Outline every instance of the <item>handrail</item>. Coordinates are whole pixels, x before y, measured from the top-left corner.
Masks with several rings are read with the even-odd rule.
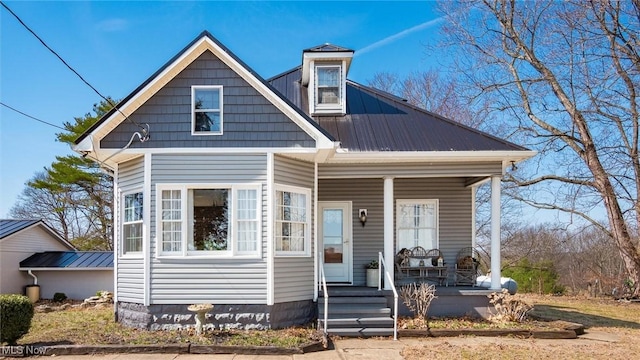
[[[379,252],[379,268],[384,267],[384,273],[394,294],[394,340],[397,340],[397,329],[398,307],[398,295],[393,279],[389,273],[387,265],[381,252]],[[378,290],[381,291],[382,289],[382,280],[380,276],[378,276]],[[326,308],[325,310],[325,317],[326,315]]]
[[[319,266],[320,273],[321,277],[321,286],[323,291],[324,303],[324,325],[323,323],[324,329],[323,328],[325,336],[327,334],[328,320],[328,303],[329,295],[327,289],[325,274],[324,269],[324,263],[320,263]]]

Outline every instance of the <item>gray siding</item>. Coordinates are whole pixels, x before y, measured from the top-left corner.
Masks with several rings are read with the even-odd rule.
[[[473,177],[477,176],[498,175],[502,175],[502,166],[501,162],[486,162],[484,163],[423,163],[369,164],[365,163],[359,164],[327,164],[319,165],[318,174],[319,178],[343,178],[364,177],[380,178],[384,176],[392,175],[395,177],[441,177],[456,176]]]
[[[266,171],[267,163],[265,154],[220,155],[194,154],[154,154],[152,158],[151,230],[150,299],[152,304],[183,304],[202,303],[225,304],[266,304],[266,198]],[[156,257],[156,186],[160,183],[210,183],[233,184],[256,183],[262,184],[262,258],[250,259],[219,258],[207,259],[198,259],[186,257],[175,259],[160,259]]]
[[[311,240],[312,247],[311,252],[312,255],[308,257],[275,257],[274,264],[275,303],[285,302],[309,299],[313,299],[314,281],[314,259],[313,238]],[[290,159],[276,155],[274,167],[274,182],[278,184],[295,186],[313,189],[314,183],[314,164]],[[310,232],[313,236],[313,227]],[[313,214],[313,207],[310,212]]]
[[[366,271],[364,267],[370,261],[378,258],[378,252],[384,252],[383,233],[383,179],[320,179],[318,186],[318,201],[352,201],[353,267],[353,286],[364,286],[366,282]],[[359,223],[357,210],[365,207],[368,211],[368,219],[364,227]]]
[[[366,272],[364,265],[373,259],[377,259],[378,252],[384,252],[384,238],[383,179],[319,179],[319,201],[353,201],[353,263],[354,285],[361,286],[366,283]],[[457,251],[462,247],[471,245],[471,189],[464,186],[464,178],[410,178],[394,180],[394,215],[395,213],[395,199],[439,199],[439,242],[447,263],[453,264]],[[368,209],[368,219],[364,228],[357,219],[359,207]]]
[[[117,301],[144,303],[144,262],[142,258],[119,258],[117,266]],[[117,183],[120,191],[123,193],[138,189],[142,190],[144,183],[144,157],[140,157],[120,164],[119,163]],[[121,244],[121,232],[120,225],[116,231],[118,244]],[[116,201],[116,207],[120,206],[121,200],[119,197]],[[120,209],[116,208],[116,215],[120,217]],[[121,224],[122,219],[119,219],[119,224]]]
[[[134,141],[130,148],[205,147],[315,147],[315,141],[238,75],[210,52],[206,51],[131,115],[128,117],[137,123],[150,125],[151,140],[144,143]],[[223,85],[223,135],[191,136],[191,85]],[[140,129],[131,122],[125,121],[100,141],[103,148],[120,148],[127,144],[133,133]]]

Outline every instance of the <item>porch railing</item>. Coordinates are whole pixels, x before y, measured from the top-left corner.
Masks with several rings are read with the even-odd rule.
[[[387,279],[388,283],[393,291],[394,297],[394,312],[393,316],[394,322],[394,340],[397,340],[397,329],[398,307],[398,295],[393,279],[389,273],[387,265],[381,252],[379,252],[379,267],[380,269],[384,268],[384,273]],[[378,275],[378,290],[381,291],[382,289],[382,277]],[[326,311],[327,311],[325,306],[325,318],[326,316]],[[325,330],[326,333],[326,327]]]
[[[328,322],[328,307],[329,295],[327,289],[326,279],[324,269],[324,263],[321,262],[319,265],[320,275],[321,284],[320,285],[323,291],[324,305],[324,317],[323,330],[325,335],[327,334]]]

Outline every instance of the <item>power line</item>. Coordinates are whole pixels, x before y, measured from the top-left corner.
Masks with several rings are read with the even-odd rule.
[[[144,127],[132,120],[128,117],[121,111],[117,107],[111,100],[103,95],[93,86],[86,80],[72,67],[55,51],[45,43],[43,39],[41,38],[27,25],[2,1],[0,1],[0,4],[16,18],[22,26],[26,29],[44,46],[53,54],[70,70],[76,75],[88,86],[97,94],[109,104],[127,120],[142,129],[143,133],[147,134],[146,133],[148,129]]]
[[[37,118],[14,108],[0,101],[0,105],[7,107],[7,108],[24,116],[32,119],[45,124],[65,131],[69,131],[70,130],[64,128],[48,122]]]

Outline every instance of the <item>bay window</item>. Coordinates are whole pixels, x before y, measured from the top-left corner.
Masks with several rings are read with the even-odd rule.
[[[260,207],[260,185],[243,186],[233,185],[186,185],[176,186],[159,184],[157,193],[159,197],[158,222],[158,243],[160,256],[206,256],[259,255]]]
[[[125,194],[123,198],[122,234],[122,239],[121,252],[123,255],[133,253],[142,253],[143,233],[143,192],[135,192],[137,193]]]
[[[310,252],[310,190],[306,189],[280,186],[276,187],[275,212],[275,247],[276,255],[292,256],[308,256]]]

